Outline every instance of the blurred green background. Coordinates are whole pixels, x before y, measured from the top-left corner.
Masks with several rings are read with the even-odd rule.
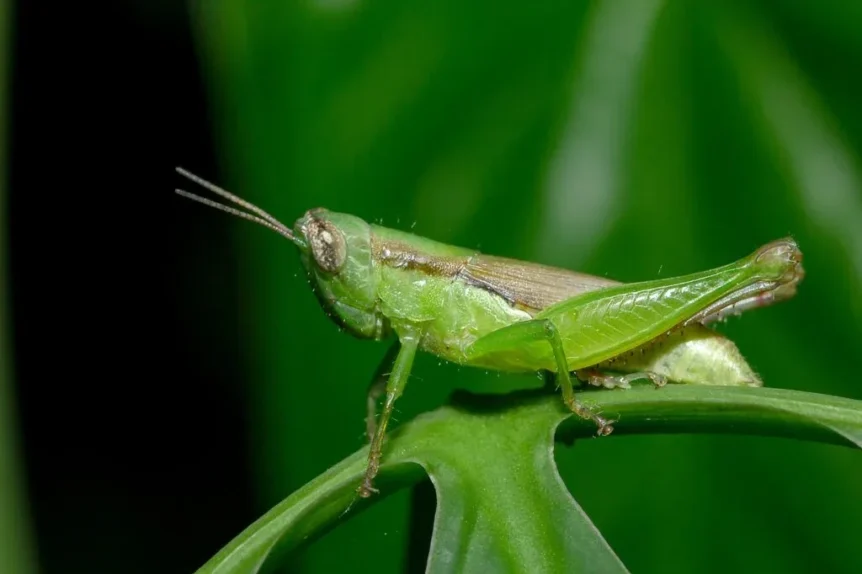
[[[792,233],[805,251],[808,276],[796,301],[727,323],[729,332],[768,385],[862,398],[854,357],[859,348],[862,319],[862,174],[858,151],[862,145],[860,9],[841,2],[805,3],[574,2],[304,2],[254,7],[226,0],[198,4],[193,17],[208,83],[224,185],[290,222],[309,208],[320,205],[486,252],[530,259],[630,281],[685,273],[734,260],[770,240]],[[629,437],[559,449],[557,456],[565,480],[626,564],[636,572],[860,570],[858,542],[862,524],[862,458],[850,450],[763,438]],[[386,347],[352,340],[338,332],[317,308],[289,244],[238,223],[234,231],[237,244],[254,450],[262,510],[361,445],[364,387]],[[408,532],[408,495],[397,496],[328,536],[303,557],[303,572],[334,572],[344,565],[378,565],[380,573],[399,570]],[[424,356],[399,405],[401,420],[442,403],[454,385],[477,389],[516,384],[485,373],[456,369]]]
[[[265,229],[163,196],[179,183],[165,175],[178,164],[252,201],[289,224],[309,208],[321,206],[485,252],[559,265],[625,281],[677,275],[727,263],[780,236],[794,235],[804,252],[807,276],[795,300],[721,325],[769,386],[862,398],[857,354],[862,343],[862,67],[862,5],[846,2],[561,1],[501,2],[323,0],[256,4],[229,0],[190,3],[188,15],[166,3],[135,3],[130,29],[140,23],[165,66],[183,49],[197,51],[182,70],[202,74],[202,92],[181,92],[140,60],[130,60],[126,100],[135,102],[136,128],[156,139],[142,118],[162,129],[160,144],[138,151],[143,171],[160,172],[157,189],[147,191],[182,236],[183,244],[148,244],[135,233],[122,234],[147,261],[171,256],[173,267],[137,265],[156,275],[183,326],[172,355],[194,365],[194,376],[165,367],[162,354],[141,344],[136,368],[151,369],[159,387],[135,386],[152,409],[148,425],[167,412],[185,422],[153,442],[149,463],[186,476],[169,499],[147,498],[156,508],[233,475],[242,488],[215,490],[198,506],[180,507],[171,517],[110,509],[109,495],[80,504],[126,522],[128,538],[114,547],[115,556],[143,552],[164,571],[194,569],[258,515],[364,443],[365,392],[387,346],[349,338],[326,319],[308,287],[293,247]],[[850,449],[774,439],[706,435],[625,437],[558,447],[557,458],[565,482],[627,566],[634,572],[859,572],[862,567],[862,456]],[[295,572],[403,571],[410,532],[410,493],[402,491],[332,532],[289,564]],[[506,377],[444,364],[422,355],[398,408],[399,422],[443,404],[455,387],[490,392],[540,384],[536,377]],[[112,571],[107,554],[95,559],[84,550],[108,527],[75,534],[70,507],[42,507],[33,493],[45,571]],[[214,135],[207,143],[170,133],[186,129],[154,119],[169,104],[197,114],[192,120]],[[198,461],[187,468],[164,454],[169,444]],[[233,405],[234,421],[208,402],[217,394]],[[190,25],[193,45],[164,39]],[[187,407],[165,407],[174,393],[188,395]],[[163,526],[173,532],[169,543],[154,533]],[[160,228],[149,223],[144,235],[158,239]]]

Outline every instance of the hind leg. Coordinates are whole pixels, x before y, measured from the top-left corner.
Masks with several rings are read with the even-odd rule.
[[[577,370],[576,375],[578,379],[591,385],[610,389],[615,388],[629,389],[632,381],[643,379],[648,379],[652,381],[656,388],[662,387],[667,383],[667,379],[662,375],[646,371],[642,372],[637,372],[624,375],[608,375],[595,368]]]

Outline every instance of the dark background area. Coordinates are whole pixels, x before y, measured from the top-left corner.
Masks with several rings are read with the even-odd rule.
[[[236,273],[224,230],[231,223],[222,218],[206,222],[170,192],[178,184],[172,167],[188,162],[214,176],[217,172],[207,109],[185,7],[182,3],[92,2],[83,4],[18,2],[15,6],[9,187],[10,289],[16,360],[15,378],[27,479],[41,566],[45,572],[191,572],[257,516],[251,498],[236,327],[213,334],[207,319],[234,320]]]
[[[322,205],[448,242],[630,281],[685,273],[727,263],[788,232],[802,245],[808,274],[797,299],[723,326],[769,386],[862,398],[855,358],[862,342],[862,106],[862,10],[847,2],[638,3],[614,10],[613,3],[412,1],[275,3],[257,6],[232,0],[196,3],[127,0],[81,4],[18,2],[13,4],[6,210],[14,394],[24,483],[41,572],[192,572],[268,508],[362,445],[366,385],[386,347],[347,338],[325,319],[307,288],[292,247],[272,234],[175,196],[180,165],[247,198],[289,223],[310,207]],[[861,461],[852,450],[755,436],[627,436],[556,451],[560,473],[580,503],[632,572],[860,571]],[[329,534],[288,566],[298,571],[401,571],[410,534],[409,491],[395,495]],[[526,382],[453,367],[422,355],[397,412],[399,423],[441,404],[455,387],[482,391]]]

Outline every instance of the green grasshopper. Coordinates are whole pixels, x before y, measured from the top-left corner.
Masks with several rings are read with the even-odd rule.
[[[600,437],[612,433],[612,423],[574,397],[572,375],[588,385],[628,388],[635,379],[649,379],[658,388],[669,380],[682,384],[763,386],[761,381],[732,342],[707,326],[728,316],[789,299],[804,276],[802,254],[794,240],[786,238],[771,242],[736,262],[699,273],[627,284],[535,263],[491,256],[366,222],[357,217],[320,208],[309,210],[290,228],[256,206],[178,167],[177,172],[248,211],[244,211],[177,189],[178,194],[267,227],[287,238],[297,247],[311,285],[323,309],[332,320],[354,336],[377,340],[396,338],[380,369],[391,363],[390,376],[373,380],[368,393],[367,433],[370,445],[365,475],[357,490],[365,498],[378,491],[372,486],[379,469],[385,435],[396,401],[404,391],[418,349],[457,364],[514,373],[543,371],[554,375],[568,410],[595,423]],[[377,419],[377,400],[385,393],[383,408]]]

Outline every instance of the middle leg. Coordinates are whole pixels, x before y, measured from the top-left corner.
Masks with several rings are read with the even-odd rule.
[[[606,436],[614,430],[610,422],[579,401],[575,395],[562,340],[556,327],[550,319],[534,319],[513,324],[492,333],[476,341],[467,351],[467,355],[480,356],[489,352],[503,352],[509,349],[516,348],[528,342],[543,340],[547,341],[552,351],[556,367],[556,379],[560,386],[564,403],[570,410],[582,418],[592,420],[597,426],[599,436]]]

